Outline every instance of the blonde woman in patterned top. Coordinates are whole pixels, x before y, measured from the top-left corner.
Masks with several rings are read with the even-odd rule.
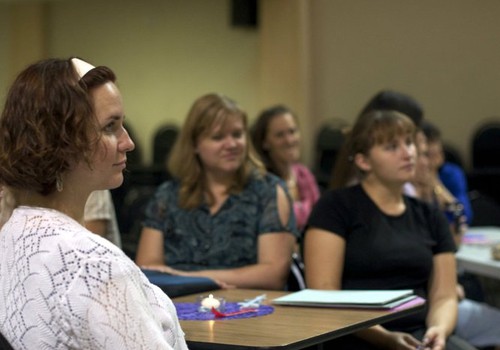
[[[169,170],[174,179],[161,185],[146,208],[146,217],[135,262],[141,266],[179,275],[209,277],[225,285],[232,285],[242,288],[283,289],[290,270],[292,251],[297,233],[291,202],[285,191],[284,184],[275,176],[267,173],[255,155],[248,139],[247,117],[245,112],[232,100],[223,95],[212,93],[200,97],[193,104],[170,155]]]
[[[114,244],[88,231],[82,224],[85,202],[92,191],[114,188],[121,185],[126,164],[126,154],[135,147],[123,126],[124,112],[120,93],[115,84],[115,74],[105,66],[94,67],[78,58],[65,59],[51,59],[40,61],[26,68],[17,78],[9,91],[0,121],[0,183],[8,188],[17,206],[0,231],[0,331],[14,349],[187,349],[173,303],[163,292],[151,284],[134,263]]]

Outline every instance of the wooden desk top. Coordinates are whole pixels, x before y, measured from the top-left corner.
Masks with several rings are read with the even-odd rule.
[[[181,321],[181,325],[186,335],[186,339],[190,349],[285,349],[289,350],[298,349],[317,344],[378,324],[393,320],[408,315],[421,309],[424,305],[400,311],[345,309],[298,307],[272,305],[276,308],[273,313],[266,316],[233,320],[193,321]],[[218,290],[213,292],[214,296],[223,297],[230,302],[235,302],[256,297],[261,294],[266,294],[268,299],[263,303],[271,305],[273,299],[287,294],[287,292],[236,289],[231,290]],[[194,302],[199,294],[172,299],[175,302]]]

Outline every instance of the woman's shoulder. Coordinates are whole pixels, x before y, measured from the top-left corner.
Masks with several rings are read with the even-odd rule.
[[[337,189],[332,189],[328,190],[323,193],[322,198],[330,200],[350,200],[354,198],[358,198],[363,195],[363,191],[360,185],[352,185],[354,186],[349,186]]]
[[[359,185],[355,185],[338,189],[332,189],[328,190],[323,193],[318,201],[315,206],[315,211],[329,211],[335,208],[342,211],[352,211],[355,207],[359,207],[363,202],[363,193]]]
[[[245,201],[252,201],[250,202],[259,201],[268,201],[276,199],[277,189],[278,186],[282,187],[286,192],[286,186],[283,180],[277,176],[269,172],[262,174],[256,173],[252,173],[249,180],[243,191],[237,196]]]
[[[276,187],[277,184],[284,186],[284,181],[277,176],[269,172],[262,174],[256,173],[258,172],[253,172],[250,177],[247,188],[248,187],[254,190],[266,191],[272,187]]]
[[[89,231],[76,221],[62,213],[55,210],[43,208],[21,207],[16,209],[11,218],[14,221],[10,224],[18,227],[22,224],[25,242],[32,239],[40,254],[34,254],[42,265],[46,263],[54,263],[59,260],[63,256],[71,262],[71,266],[77,266],[82,262],[92,260],[97,260],[105,258],[110,259],[122,259],[126,257],[122,250],[106,239]]]
[[[446,180],[452,178],[456,178],[458,177],[465,178],[465,171],[459,165],[449,162],[445,162],[441,168],[439,169],[439,173],[440,177],[445,179]]]
[[[180,181],[176,179],[172,179],[166,181],[162,183],[156,188],[155,193],[155,197],[166,197],[168,198],[177,196],[178,193],[181,185]]]

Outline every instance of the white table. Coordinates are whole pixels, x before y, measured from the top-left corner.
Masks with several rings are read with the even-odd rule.
[[[500,261],[493,260],[491,253],[491,247],[495,244],[500,242],[500,227],[470,227],[464,237],[464,240],[456,255],[459,270],[460,268],[468,272],[491,278],[500,279]]]

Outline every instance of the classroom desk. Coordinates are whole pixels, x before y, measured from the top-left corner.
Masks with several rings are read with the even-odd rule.
[[[458,267],[468,272],[491,278],[500,279],[500,261],[493,260],[491,254],[491,247],[496,243],[500,243],[500,227],[470,227],[464,237],[464,240],[459,249],[456,255]]]
[[[272,314],[260,317],[230,320],[196,321],[181,321],[181,326],[185,333],[189,348],[193,350],[198,349],[221,349],[225,350],[246,349],[268,349],[293,350],[321,344],[329,340],[378,324],[397,319],[415,312],[421,309],[423,305],[399,311],[321,308],[284,306],[272,305],[276,308]],[[264,304],[271,304],[272,300],[288,292],[237,289],[213,291],[216,297],[224,297],[227,301],[234,302],[250,299],[264,293],[268,296]],[[174,298],[173,302],[194,302],[199,294]]]

